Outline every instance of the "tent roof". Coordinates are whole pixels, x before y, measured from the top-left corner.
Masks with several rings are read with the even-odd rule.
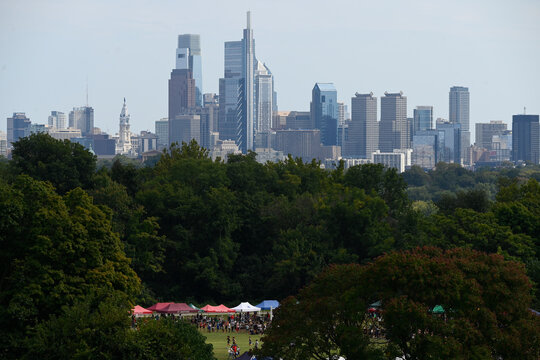
[[[167,302],[165,303],[157,303],[146,309],[153,311],[158,311],[163,309],[169,305],[174,303],[172,302]]]
[[[197,310],[201,310],[201,309],[197,307],[192,303],[190,303],[189,306],[194,309]]]
[[[152,311],[144,308],[138,305],[137,305],[132,309],[132,313],[135,314],[152,314]]]
[[[436,305],[432,310],[432,313],[436,314],[440,314],[445,312],[444,308],[440,305]]]
[[[261,310],[261,308],[253,306],[248,302],[242,302],[237,306],[233,308],[231,308],[237,312],[256,312]]]
[[[277,309],[275,308],[279,307],[279,302],[276,300],[264,300],[264,301],[257,305],[255,305],[263,310]]]
[[[235,359],[240,360],[249,360],[254,359],[254,356],[248,353],[249,352],[244,352],[242,355]]]
[[[222,304],[221,304],[218,306],[212,306],[208,304],[209,305],[207,305],[200,310],[202,310],[209,313],[226,313],[235,312],[235,310],[229,308]]]
[[[199,311],[195,310],[185,303],[173,303],[171,304],[170,304],[166,307],[162,309],[157,311],[164,313],[172,314],[185,313],[194,313]]]

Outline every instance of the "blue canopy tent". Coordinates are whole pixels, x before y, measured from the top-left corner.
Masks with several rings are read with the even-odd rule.
[[[264,301],[260,303],[257,305],[255,306],[261,308],[261,310],[266,310],[277,309],[275,308],[279,307],[279,302],[276,300],[264,300]]]

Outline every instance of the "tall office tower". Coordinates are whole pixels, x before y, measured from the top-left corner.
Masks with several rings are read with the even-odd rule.
[[[337,91],[333,83],[316,83],[312,91],[311,114],[313,129],[321,129],[321,140],[322,144],[328,146],[337,144],[338,114]]]
[[[51,115],[48,118],[48,126],[57,129],[64,129],[66,126],[66,116],[63,112],[55,111],[51,111]]]
[[[172,143],[177,142],[181,146],[183,142],[188,143],[194,138],[200,144],[200,127],[201,119],[200,115],[192,114],[187,114],[185,115],[178,115],[173,119],[169,119],[169,141],[172,145]]]
[[[253,35],[250,12],[247,12],[247,26],[243,33],[243,37],[242,41],[225,42],[225,57],[224,78],[220,79],[219,85],[220,91],[220,107],[219,126],[220,138],[223,140],[229,139],[234,140],[242,152],[245,153],[249,150],[253,150],[254,130],[254,75],[255,55]]]
[[[410,147],[410,138],[407,117],[407,97],[403,96],[403,92],[395,93],[391,93],[385,92],[385,96],[381,98],[381,117],[379,135],[379,148],[381,152],[393,152],[394,149],[404,149]]]
[[[414,109],[413,126],[413,134],[416,134],[416,132],[421,131],[433,129],[433,106],[418,106]]]
[[[125,97],[119,120],[119,137],[116,146],[116,154],[130,155],[134,155],[132,149],[131,139],[130,124],[129,125],[130,116],[128,112]]]
[[[87,106],[75,108],[69,113],[69,127],[77,129],[80,129],[83,137],[91,135],[94,127],[94,108]]]
[[[513,115],[512,120],[512,161],[527,161],[535,164],[539,164],[540,158],[540,144],[539,115]]]
[[[176,69],[189,69],[195,82],[195,105],[199,107],[203,107],[202,65],[200,39],[200,35],[196,34],[183,34],[178,36],[178,47],[176,51]]]
[[[451,123],[456,123],[461,124],[461,153],[462,159],[468,159],[468,155],[470,144],[469,113],[470,115],[470,95],[467,87],[454,86],[450,88],[449,97],[449,119]]]
[[[351,100],[351,107],[352,115],[348,130],[348,141],[345,142],[345,148],[343,152],[345,156],[364,158],[371,158],[371,154],[377,150],[379,145],[379,125],[377,121],[377,98],[373,96],[373,93],[365,94],[356,93]]]
[[[256,60],[254,91],[255,106],[254,111],[254,132],[256,136],[259,133],[267,133],[271,128],[273,108],[273,99],[274,95],[273,86],[273,77],[267,66],[260,61]]]
[[[191,70],[187,69],[176,69],[172,70],[168,85],[168,116],[169,120],[174,119],[175,116],[183,114],[187,111],[194,108],[196,103],[195,101],[196,93],[195,81],[192,76]]]
[[[507,129],[507,124],[500,121],[490,121],[490,123],[478,123],[475,125],[476,131],[476,140],[475,142],[476,146],[489,150],[492,150],[492,140],[493,136],[498,135],[502,135]]]
[[[158,149],[162,149],[168,146],[169,144],[169,129],[168,118],[162,118],[162,119],[155,121],[155,131],[157,138],[157,143]]]
[[[436,125],[436,129],[444,132],[444,147],[440,156],[441,161],[448,162],[456,163],[460,163],[462,158],[461,155],[461,148],[462,150],[461,142],[462,138],[461,133],[461,124],[446,122],[444,122],[442,118],[440,122],[439,118]]]
[[[344,102],[339,102],[337,103],[338,107],[338,126],[342,125],[344,124],[346,119],[345,115],[346,111],[346,106]]]
[[[26,117],[25,113],[21,112],[22,113],[14,113],[12,117],[7,119],[7,143],[8,147],[11,147],[13,143],[19,140],[19,138],[24,137],[26,131],[28,127],[30,127],[31,123],[30,119]]]

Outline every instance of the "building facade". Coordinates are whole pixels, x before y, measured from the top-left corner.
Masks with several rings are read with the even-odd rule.
[[[531,162],[538,165],[540,161],[540,142],[539,115],[524,115],[513,115],[512,120],[512,160],[515,162],[520,161]]]
[[[168,118],[162,118],[162,119],[155,121],[155,133],[157,137],[157,143],[158,149],[162,149],[168,146],[169,144],[169,129]]]
[[[11,147],[13,143],[17,141],[22,137],[24,137],[28,127],[31,125],[31,120],[26,116],[24,112],[19,112],[17,113],[13,113],[13,117],[7,118],[7,146]]]
[[[57,111],[51,111],[51,115],[48,118],[48,124],[50,128],[62,129],[66,129],[67,118],[65,114],[65,113]]]
[[[92,135],[94,126],[94,108],[87,106],[82,107],[77,107],[70,111],[69,116],[69,127],[73,128],[80,129],[83,137]]]
[[[178,143],[179,146],[181,146],[183,142],[188,143],[194,138],[200,144],[200,130],[201,116],[197,114],[187,114],[183,115],[178,115],[173,119],[169,119],[169,143]]]
[[[413,135],[419,131],[423,131],[433,129],[433,106],[418,106],[414,109],[413,124]]]
[[[116,154],[120,154],[125,155],[132,156],[136,155],[133,149],[131,139],[130,122],[129,124],[130,116],[127,107],[125,97],[119,119],[119,135],[118,140],[116,146]]]
[[[196,95],[195,80],[194,80],[190,69],[175,69],[172,70],[168,85],[168,118],[172,119],[179,115],[184,114],[185,112],[195,108],[196,102],[195,103]]]
[[[492,150],[492,146],[493,136],[498,135],[502,135],[507,129],[507,124],[500,121],[491,121],[488,123],[476,123],[475,128],[475,145],[481,148],[488,150]]]

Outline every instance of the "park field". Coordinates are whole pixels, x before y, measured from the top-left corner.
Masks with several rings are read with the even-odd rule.
[[[206,343],[213,345],[214,355],[218,360],[227,360],[228,358],[227,336],[230,336],[232,345],[232,337],[234,336],[236,340],[237,345],[240,349],[240,354],[243,354],[244,352],[249,350],[249,337],[251,336],[252,342],[252,349],[254,346],[255,340],[259,339],[259,347],[261,344],[261,340],[260,342],[261,335],[249,335],[246,331],[241,331],[238,333],[234,332],[228,333],[218,332],[214,332],[208,333],[206,330],[202,331],[200,330],[201,334],[206,337]]]

